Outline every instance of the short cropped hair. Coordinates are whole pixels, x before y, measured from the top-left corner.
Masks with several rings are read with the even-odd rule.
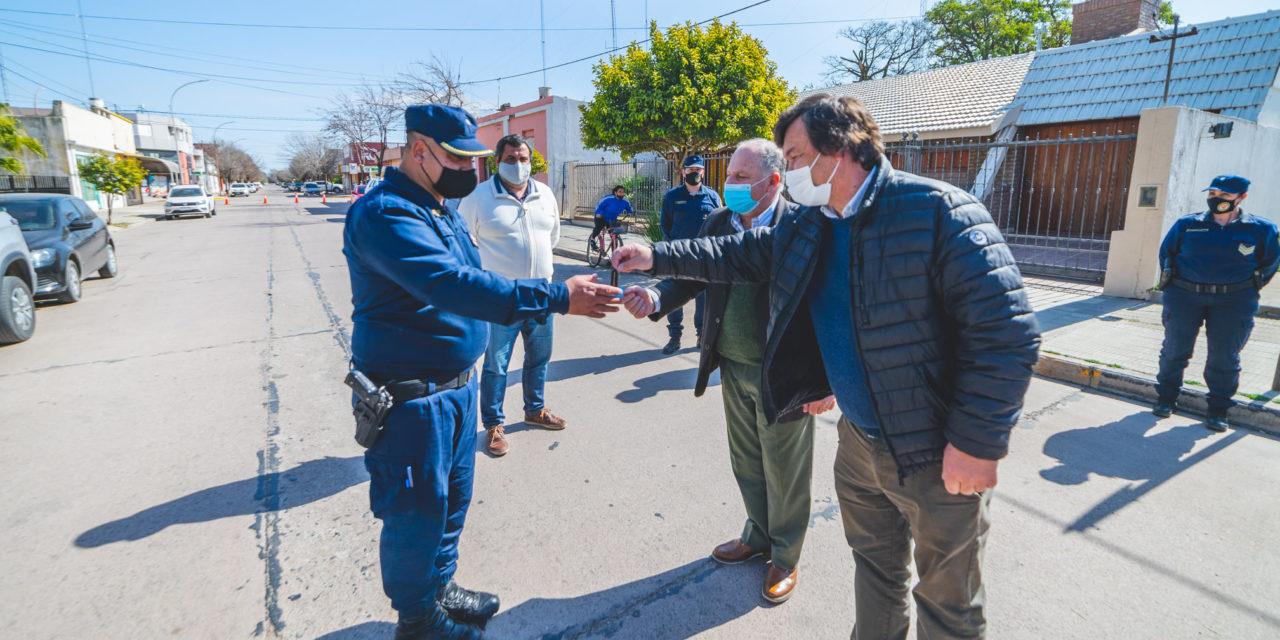
[[[612,187],[609,193],[616,193],[619,189],[627,193],[627,188],[623,185],[619,184]]]
[[[523,145],[529,148],[531,155],[533,150],[526,138],[519,134],[510,134],[501,138],[496,144],[495,153],[496,159],[500,160],[504,152],[505,148],[509,146],[516,147]]]
[[[770,175],[774,173],[783,174],[786,170],[786,159],[780,147],[772,141],[764,138],[752,138],[739,143],[735,150],[744,148],[753,151],[758,155],[761,167],[765,175]]]
[[[833,155],[846,151],[868,171],[877,165],[884,151],[878,126],[869,112],[855,97],[836,97],[822,92],[806,98],[783,112],[773,130],[775,142],[780,146],[784,145],[786,131],[797,118],[801,119],[812,144],[822,154]]]

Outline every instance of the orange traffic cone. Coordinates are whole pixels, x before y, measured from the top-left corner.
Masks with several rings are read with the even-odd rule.
[[[298,204],[299,202],[298,196],[296,194],[295,196],[295,204]]]
[[[323,194],[325,195],[322,195],[322,202],[323,204],[327,204],[327,194]]]
[[[266,204],[267,204],[267,198],[265,195],[263,198],[263,203]]]
[[[224,205],[229,205],[229,198],[225,196],[224,197]]]

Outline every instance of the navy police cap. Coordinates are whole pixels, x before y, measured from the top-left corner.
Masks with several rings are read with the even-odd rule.
[[[683,165],[684,168],[697,167],[705,167],[703,159],[700,155],[692,155],[685,158]]]
[[[476,157],[492,155],[493,151],[489,149],[475,137],[477,129],[476,119],[460,107],[436,104],[409,106],[405,111],[405,122],[406,130],[417,132],[434,140],[448,152],[465,157]]]
[[[1250,185],[1250,181],[1242,176],[1234,175],[1220,175],[1214,178],[1210,186],[1203,191],[1216,190],[1234,194],[1239,194],[1246,193]]]

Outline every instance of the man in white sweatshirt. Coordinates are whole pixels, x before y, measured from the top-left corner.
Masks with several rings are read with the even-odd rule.
[[[478,247],[483,268],[513,280],[532,279],[550,281],[553,273],[552,252],[559,239],[560,227],[558,205],[550,187],[531,178],[532,149],[524,137],[514,134],[499,139],[495,151],[498,167],[497,174],[477,188],[459,203],[458,211],[467,224]],[[523,336],[524,354],[523,381],[524,423],[552,430],[564,429],[567,422],[546,410],[544,399],[545,378],[553,344],[553,325],[549,314],[544,321],[528,320],[506,325],[491,323],[489,343],[485,354],[480,386],[481,419],[487,433],[486,448],[494,456],[504,456],[509,448],[504,431],[503,404],[508,366],[516,337]]]

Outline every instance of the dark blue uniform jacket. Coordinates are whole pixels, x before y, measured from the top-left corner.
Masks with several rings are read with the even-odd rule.
[[[705,185],[700,185],[698,194],[692,196],[684,185],[671,189],[665,194],[662,206],[660,223],[665,239],[685,239],[698,237],[706,217],[712,212],[722,207],[721,199],[717,192]]]
[[[471,367],[487,347],[488,322],[507,324],[529,318],[544,318],[550,312],[567,312],[569,305],[568,287],[539,280],[510,280],[483,270],[477,249],[463,220],[454,210],[442,206],[428,193],[396,168],[387,168],[384,180],[350,207],[344,231],[344,253],[348,261],[354,305],[352,347],[355,367],[377,376],[400,379],[455,375]]]
[[[1161,244],[1159,258],[1162,269],[1172,269],[1177,278],[1200,284],[1232,284],[1249,280],[1257,270],[1265,283],[1271,279],[1280,263],[1280,246],[1277,239],[1277,227],[1271,221],[1242,212],[1238,219],[1224,226],[1217,224],[1208,212],[1184,216],[1175,221]]]

